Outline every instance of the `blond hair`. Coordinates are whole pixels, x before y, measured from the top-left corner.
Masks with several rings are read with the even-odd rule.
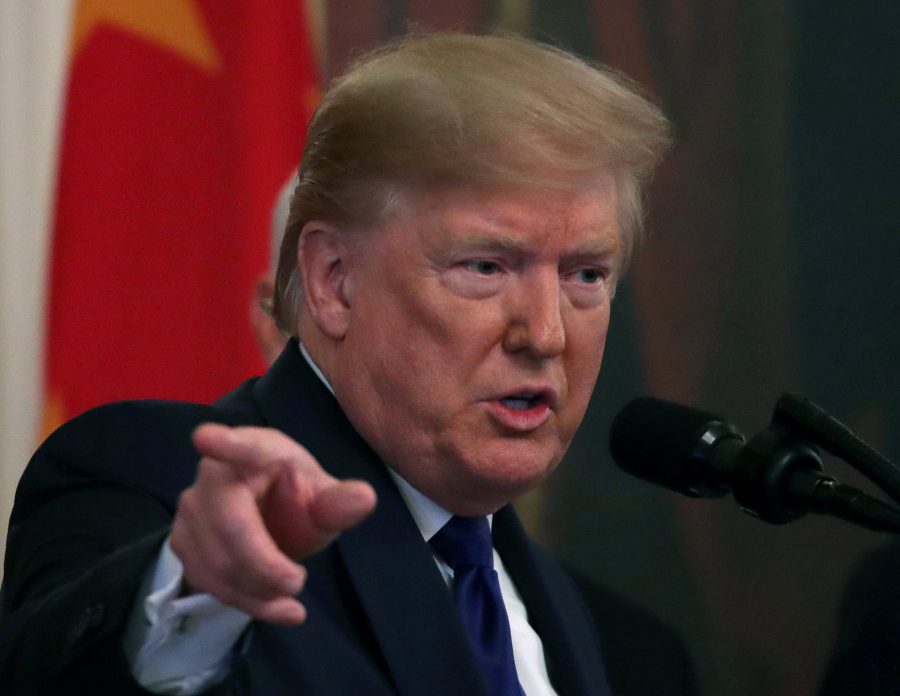
[[[311,122],[279,258],[273,312],[282,330],[295,333],[301,293],[297,264],[297,245],[303,225],[314,219],[358,227],[378,223],[402,186],[433,183],[484,186],[511,184],[566,188],[576,179],[611,171],[617,179],[620,222],[626,261],[642,228],[642,188],[669,141],[668,121],[631,81],[605,67],[591,65],[561,50],[521,38],[449,34],[406,38],[361,57],[327,90]]]

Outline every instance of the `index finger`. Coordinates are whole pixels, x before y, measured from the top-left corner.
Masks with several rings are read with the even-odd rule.
[[[323,482],[329,483],[335,480],[322,469],[311,454],[298,443],[280,431],[270,428],[247,426],[232,427],[213,423],[208,423],[199,426],[193,433],[193,441],[196,448],[204,455],[225,463],[239,465],[253,471],[262,471],[290,466],[324,476]]]

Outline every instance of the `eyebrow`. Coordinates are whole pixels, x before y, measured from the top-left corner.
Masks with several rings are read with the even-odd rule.
[[[522,239],[501,233],[483,234],[476,233],[456,240],[455,246],[488,251],[503,251],[523,255],[530,255],[531,252],[528,245]],[[567,258],[586,258],[605,257],[616,253],[620,248],[620,244],[613,242],[599,240],[586,242],[568,251],[563,255]]]
[[[507,251],[522,254],[526,254],[528,250],[527,246],[521,239],[500,233],[494,233],[490,234],[475,234],[456,239],[454,246],[460,246],[473,249]]]

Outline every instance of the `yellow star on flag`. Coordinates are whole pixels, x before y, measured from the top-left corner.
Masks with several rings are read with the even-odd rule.
[[[219,55],[213,42],[204,25],[203,18],[193,0],[77,0],[72,39],[72,55],[81,49],[98,25],[107,24],[118,27],[163,46],[190,62],[210,72],[218,70],[221,63]]]

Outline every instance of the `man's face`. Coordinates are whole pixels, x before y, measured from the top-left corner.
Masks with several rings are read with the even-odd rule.
[[[480,192],[459,188],[432,189],[409,197],[408,205],[377,229],[362,233],[348,265],[347,288],[350,315],[348,331],[335,350],[331,378],[339,400],[358,431],[387,463],[424,494],[458,515],[488,514],[538,483],[559,463],[584,415],[600,367],[609,318],[611,297],[622,254],[613,178],[606,177],[568,192],[517,188]]]

